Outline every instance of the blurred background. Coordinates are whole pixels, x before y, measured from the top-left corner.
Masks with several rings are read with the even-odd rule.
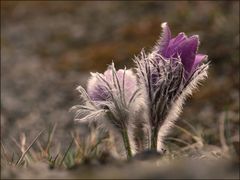
[[[144,48],[149,52],[161,34],[161,22],[168,22],[174,36],[183,31],[188,35],[199,34],[201,43],[198,51],[208,55],[211,62],[210,66],[209,77],[187,102],[178,123],[180,127],[189,128],[182,124],[185,121],[189,122],[204,139],[209,144],[220,146],[219,129],[220,120],[224,118],[225,126],[225,134],[227,138],[227,144],[234,137],[238,137],[239,133],[239,1],[189,1],[169,2],[165,1],[157,2],[70,2],[66,1],[58,2],[42,2],[13,1],[9,2],[1,1],[1,140],[11,152],[17,148],[12,139],[19,139],[20,134],[24,132],[29,143],[41,129],[47,128],[57,122],[56,142],[66,142],[65,140],[71,138],[70,132],[74,127],[73,114],[69,113],[69,108],[79,103],[76,88],[79,84],[85,86],[91,72],[97,71],[102,72],[106,69],[107,65],[114,61],[118,68],[133,67],[132,58]],[[174,130],[170,137],[177,137],[190,143],[192,139],[185,134]],[[177,147],[182,144],[174,142]]]

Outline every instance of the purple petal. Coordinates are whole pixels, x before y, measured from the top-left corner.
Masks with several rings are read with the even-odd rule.
[[[162,54],[164,57],[169,58],[175,54],[179,45],[179,44],[183,43],[186,39],[187,41],[187,36],[183,33],[179,33],[178,36],[177,36],[174,38],[170,40],[167,50],[166,49],[165,54]]]
[[[129,101],[134,92],[137,90],[137,81],[136,77],[133,72],[132,70],[126,70],[121,69],[117,71],[117,76],[119,80],[120,86],[122,89],[123,87],[123,81],[124,83],[124,92],[126,100],[127,101]],[[124,73],[125,70],[125,74]],[[124,81],[123,79],[124,77]]]
[[[110,98],[110,95],[107,88],[105,84],[98,79],[95,73],[92,73],[92,76],[89,80],[87,86],[87,91],[89,95],[90,98],[95,101],[104,101]]]
[[[104,73],[104,76],[107,82],[112,82],[113,78],[112,80],[112,71],[109,67]]]
[[[193,63],[192,71],[194,71],[203,60],[207,58],[207,55],[201,54],[197,54],[195,58],[194,65]]]
[[[171,32],[169,27],[167,23],[166,22],[161,24],[162,30],[162,34],[160,39],[157,44],[155,48],[157,51],[157,53],[161,54],[165,54],[165,50],[166,51],[168,46],[171,39]]]
[[[196,54],[199,42],[199,40],[198,36],[194,35],[196,36],[192,36],[186,40],[179,44],[178,48],[177,49],[177,54],[174,55],[174,57],[177,57],[179,55],[183,64],[184,67],[187,72],[191,72],[191,70],[193,66],[195,59]]]
[[[134,93],[137,89],[137,80],[136,76],[133,72],[132,70],[126,70],[125,73],[124,88],[126,100],[128,102],[131,98]]]
[[[107,86],[106,83],[98,79],[96,74],[92,72],[92,76],[88,82],[87,89],[87,91],[91,99],[95,101],[102,101],[111,100],[111,95]],[[131,99],[131,97],[136,90],[137,88],[137,82],[136,77],[132,71],[133,70],[126,70],[121,69],[116,72],[116,73],[121,89],[123,89],[123,81],[124,83],[124,92],[126,100],[127,101]],[[103,78],[108,82],[112,89],[115,89],[115,83],[113,79],[112,73],[112,69],[110,68],[103,73],[105,74],[102,74]],[[117,91],[116,91],[116,93],[121,93]],[[124,81],[123,79],[124,77]]]

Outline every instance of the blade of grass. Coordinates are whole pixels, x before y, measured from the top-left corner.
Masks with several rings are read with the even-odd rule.
[[[228,152],[229,149],[227,143],[225,135],[225,127],[226,117],[226,113],[225,113],[223,114],[222,114],[219,120],[219,137],[222,148],[224,152]]]
[[[193,138],[196,142],[203,143],[203,139],[200,137],[196,136],[192,133],[185,129],[177,125],[174,125],[175,127],[183,132]]]
[[[95,145],[91,147],[90,152],[91,153],[96,153],[97,149],[97,147],[105,140],[103,139],[99,139],[95,144]]]
[[[1,145],[3,152],[4,156],[7,162],[10,162],[10,160],[6,152],[6,149],[2,142],[1,141]]]
[[[79,142],[79,139],[77,135],[76,137],[72,131],[71,134],[71,135],[74,140],[74,143],[76,147],[76,161],[78,161],[79,157],[78,159],[79,155],[81,158],[83,155],[82,148]]]
[[[25,156],[26,154],[33,145],[44,131],[45,131],[45,129],[41,131],[35,138],[25,151],[26,152],[22,153],[21,157],[19,159],[16,163],[16,165],[19,165]]]
[[[195,149],[195,148],[199,149],[199,143],[197,142],[193,144],[191,144],[188,146],[186,146],[180,149],[180,152],[184,152],[190,150],[191,149]]]
[[[40,142],[38,141],[37,140],[37,145],[41,152],[44,152],[44,150]]]
[[[53,162],[53,166],[55,166],[56,161],[59,155],[59,152],[54,159]]]
[[[74,138],[72,138],[71,142],[68,147],[65,153],[64,154],[64,155],[59,165],[60,166],[63,164],[64,160],[66,157],[66,156],[70,149],[74,141]]]
[[[15,143],[17,147],[21,150],[21,146],[17,141],[15,138],[11,137],[11,140]],[[23,152],[22,151],[22,153],[23,153]]]
[[[54,159],[49,161],[50,165],[49,163],[50,170],[51,169],[55,168],[56,161],[59,156],[59,152],[55,157]]]
[[[12,165],[14,161],[14,151],[11,158],[11,163],[10,161],[11,165]]]
[[[31,160],[32,161],[36,161],[38,159],[37,154],[37,152],[35,150],[31,149],[29,151],[29,156]]]
[[[20,143],[21,149],[20,147],[22,154],[25,150],[26,142],[26,137],[25,133],[21,133],[20,136]]]
[[[16,145],[20,150],[22,154],[23,152],[24,154],[24,150],[25,151],[23,146],[17,142],[17,140],[13,137],[11,137],[11,139]],[[21,142],[21,137],[20,140]]]
[[[69,153],[68,152],[67,158],[68,162],[67,160],[68,163],[66,163],[67,168],[72,168],[70,167],[74,166],[75,162],[74,161],[74,156],[75,156],[73,152]]]
[[[49,151],[52,141],[54,135],[57,125],[55,122],[53,126],[49,131],[49,133],[47,146],[45,150],[49,155]]]
[[[185,124],[197,135],[199,134],[196,128],[186,120],[184,119],[182,119],[182,122]]]
[[[178,138],[168,137],[170,138],[166,138],[166,141],[169,141],[167,140],[171,141],[175,141],[181,143],[185,145],[191,145],[185,141]]]

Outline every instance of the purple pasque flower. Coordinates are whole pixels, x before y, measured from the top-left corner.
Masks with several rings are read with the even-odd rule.
[[[74,106],[72,110],[76,110],[75,120],[81,122],[89,122],[94,121],[98,122],[101,126],[109,130],[115,132],[112,134],[117,134],[121,136],[125,147],[127,157],[131,157],[131,156],[134,151],[134,144],[132,141],[131,133],[130,133],[132,125],[132,121],[134,114],[138,107],[136,103],[137,98],[139,95],[139,91],[137,85],[137,79],[132,70],[121,69],[117,71],[116,70],[113,63],[103,74],[99,73],[91,73],[91,77],[88,82],[87,87],[87,93],[80,85],[77,90],[80,92],[82,101],[81,105]]]
[[[153,51],[149,55],[142,51],[139,57],[136,57],[135,62],[138,68],[136,68],[141,90],[145,100],[145,109],[148,113],[147,121],[149,126],[150,141],[148,147],[152,149],[156,149],[161,150],[163,142],[163,139],[167,134],[182,110],[182,106],[187,96],[191,95],[193,90],[197,87],[198,83],[206,77],[207,75],[208,64],[204,64],[202,61],[208,57],[205,55],[196,54],[199,41],[197,36],[193,36],[188,39],[182,32],[175,38],[171,39],[171,33],[166,23],[162,25],[163,29],[163,33],[161,38],[158,42]]]
[[[199,39],[198,35],[195,35],[188,37],[183,32],[179,33],[176,37],[172,38],[171,32],[169,27],[167,23],[162,23],[162,30],[163,28],[162,36],[155,47],[155,51],[166,59],[177,58],[179,57],[182,63],[187,75],[190,76],[196,69],[201,63],[203,60],[207,59],[207,55],[202,54],[198,54],[197,52],[199,44]]]

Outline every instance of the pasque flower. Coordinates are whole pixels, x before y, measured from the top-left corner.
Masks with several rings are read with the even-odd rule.
[[[155,46],[153,50],[150,54],[146,54],[143,50],[141,53],[135,60],[137,67],[137,72],[143,96],[145,97],[145,108],[148,113],[148,118],[150,137],[149,148],[160,150],[162,147],[163,139],[169,131],[174,122],[179,116],[184,100],[187,96],[192,94],[193,89],[195,89],[200,81],[204,79],[207,75],[208,64],[202,62],[207,59],[207,56],[202,54],[197,54],[197,50],[199,45],[199,38],[195,35],[188,38],[184,33],[180,33],[177,37],[173,38],[171,36],[171,32],[166,22],[162,24],[163,31],[162,36]]]
[[[162,26],[163,32],[161,37],[154,47],[151,53],[147,53],[143,50],[138,57],[135,58],[137,77],[132,70],[121,69],[116,71],[113,62],[103,74],[99,73],[92,73],[87,85],[87,92],[80,85],[77,89],[80,93],[81,104],[71,108],[76,111],[75,121],[86,122],[96,121],[105,128],[107,128],[114,135],[120,135],[123,141],[127,157],[131,157],[132,153],[135,152],[135,144],[139,144],[138,140],[141,139],[140,150],[145,149],[161,150],[163,146],[163,140],[178,117],[182,109],[183,103],[187,96],[191,95],[193,91],[201,81],[207,77],[208,63],[204,63],[207,59],[207,55],[202,54],[198,54],[199,38],[197,35],[188,37],[183,33],[179,33],[176,37],[172,38],[171,32],[166,22]],[[144,138],[136,138],[136,131],[145,134]]]
[[[75,120],[80,122],[91,121],[95,121],[99,122],[102,126],[114,132],[113,134],[118,134],[122,136],[123,141],[126,151],[127,157],[131,157],[133,150],[134,152],[133,145],[135,145],[129,141],[133,140],[130,138],[131,134],[129,132],[131,127],[131,119],[137,107],[136,103],[135,103],[139,93],[137,86],[137,80],[135,75],[131,70],[121,69],[117,71],[116,70],[113,63],[103,74],[99,73],[91,73],[91,77],[88,82],[87,88],[87,92],[80,86],[77,88],[81,95],[82,105],[78,105],[73,107],[76,112]]]

